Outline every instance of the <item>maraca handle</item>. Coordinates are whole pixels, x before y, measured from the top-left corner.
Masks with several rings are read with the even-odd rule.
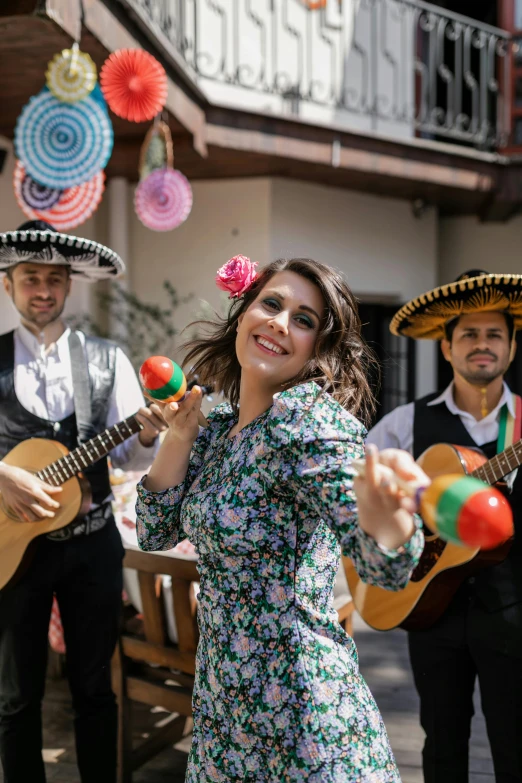
[[[418,505],[421,493],[430,485],[420,484],[417,482],[409,482],[401,478],[389,468],[393,475],[393,479],[399,488],[408,496],[416,499]],[[355,470],[357,475],[364,479],[366,472],[366,462],[363,458],[357,460],[353,460],[352,465]]]
[[[512,536],[514,531],[512,512],[508,502],[498,490],[474,477],[463,474],[438,475],[427,487],[402,480],[394,474],[394,479],[402,491],[416,499],[416,504],[426,526],[444,540],[458,545],[481,549],[491,549],[500,545]],[[354,467],[359,475],[364,476],[365,464],[363,460],[354,461]]]

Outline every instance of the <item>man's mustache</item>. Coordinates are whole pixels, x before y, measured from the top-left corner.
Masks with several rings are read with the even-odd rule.
[[[487,351],[475,351],[473,352],[467,356],[467,360],[476,356],[483,357],[490,357],[496,360],[498,359],[498,356],[491,352]]]

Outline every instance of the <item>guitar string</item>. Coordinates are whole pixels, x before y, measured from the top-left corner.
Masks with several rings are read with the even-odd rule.
[[[522,442],[521,441],[509,447],[499,455],[497,455],[482,466],[473,471],[471,475],[480,478],[485,478],[487,483],[493,484],[504,476],[511,472],[516,468],[520,466],[522,459],[520,452],[522,452]],[[508,468],[506,471],[505,463],[507,463]],[[511,464],[512,457],[515,464]]]
[[[93,438],[57,460],[37,473],[37,477],[54,485],[59,486],[76,474],[105,456],[111,449],[123,442],[128,438],[140,431],[141,426],[133,415],[127,419],[100,433]],[[121,433],[120,428],[127,428],[127,433]],[[101,447],[101,454],[96,445],[96,440]],[[88,451],[91,445],[95,454]],[[108,440],[108,444],[104,440],[104,436]],[[120,439],[115,442],[115,438]],[[81,460],[83,465],[77,460]]]

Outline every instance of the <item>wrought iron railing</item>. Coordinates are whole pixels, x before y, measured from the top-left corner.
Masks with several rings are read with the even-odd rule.
[[[325,123],[394,134],[413,135],[470,144],[484,149],[506,145],[510,130],[510,82],[512,43],[509,33],[419,0],[119,0],[138,20],[157,48],[205,92],[210,91],[214,100],[276,112],[280,111]]]

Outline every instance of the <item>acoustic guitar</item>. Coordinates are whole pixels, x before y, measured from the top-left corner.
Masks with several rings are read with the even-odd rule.
[[[347,557],[343,558],[348,584],[356,609],[367,624],[377,630],[390,630],[396,627],[401,627],[407,630],[419,630],[428,627],[440,617],[463,581],[484,567],[495,565],[505,559],[511,545],[511,540],[496,549],[487,551],[467,548],[443,541],[424,527],[425,544],[423,554],[406,587],[398,591],[389,591],[382,588],[365,584],[359,577],[351,560]],[[522,440],[520,440],[490,460],[478,449],[442,444],[431,446],[416,460],[431,479],[443,474],[462,473],[471,475],[492,486],[522,464]]]
[[[58,499],[60,506],[54,517],[35,522],[20,521],[6,506],[0,492],[0,589],[6,586],[15,576],[22,567],[25,556],[32,541],[37,537],[65,527],[77,518],[83,516],[89,510],[91,502],[90,486],[82,471],[104,457],[115,447],[142,429],[142,425],[134,416],[130,416],[71,451],[58,442],[46,439],[32,438],[18,444],[1,460],[6,464],[26,469],[42,480],[54,486],[63,486],[63,490]]]

